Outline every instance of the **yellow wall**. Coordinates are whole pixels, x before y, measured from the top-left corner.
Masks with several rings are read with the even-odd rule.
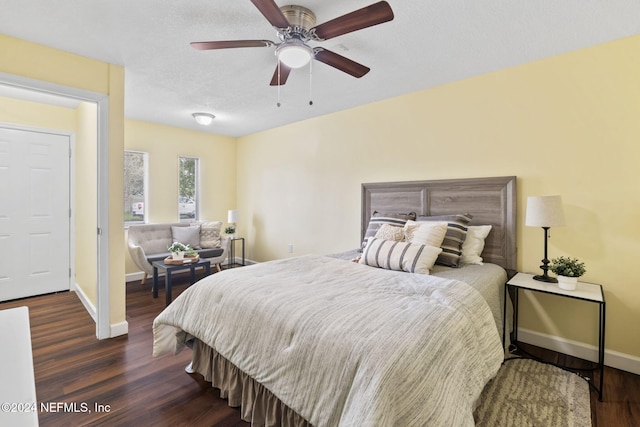
[[[108,210],[109,240],[110,320],[110,324],[115,325],[126,320],[126,307],[125,274],[125,254],[122,249],[124,245],[124,237],[122,231],[124,224],[124,202],[123,198],[124,188],[124,82],[125,75],[123,68],[108,63],[109,113],[109,124],[108,128],[109,138],[108,150],[109,162],[108,195],[109,206]]]
[[[148,186],[148,215],[147,222],[152,223],[178,222],[178,157],[183,156],[200,158],[200,220],[219,220],[227,223],[227,210],[236,208],[235,170],[236,166],[236,142],[235,138],[188,130],[133,120],[125,120],[125,149],[147,152],[149,169]],[[126,259],[126,273],[132,273],[139,271],[125,249]]]
[[[538,272],[543,247],[542,230],[524,226],[526,198],[531,195],[560,194],[563,198],[568,226],[551,230],[549,256],[570,255],[586,261],[588,271],[582,280],[603,283],[607,301],[607,348],[640,358],[640,288],[634,269],[640,249],[640,230],[637,219],[640,209],[637,184],[640,180],[640,55],[640,36],[636,36],[306,121],[240,138],[238,144],[237,202],[243,218],[238,232],[248,238],[248,258],[260,261],[289,256],[286,244],[294,243],[294,256],[306,253],[330,253],[359,246],[360,183],[369,182],[512,175],[518,176],[518,262],[520,271]],[[522,327],[596,345],[597,317],[593,308],[561,298],[529,296],[523,307]]]
[[[97,305],[97,191],[97,176],[96,172],[97,156],[97,106],[92,103],[83,103],[77,107],[77,128],[75,150],[75,217],[76,283],[95,307]]]
[[[124,265],[124,256],[121,248],[124,244],[122,232],[123,225],[122,194],[123,177],[122,172],[124,145],[124,68],[3,35],[0,35],[0,72],[109,95],[109,162],[111,169],[118,172],[109,174],[109,222],[110,258],[109,272],[110,284],[110,303],[109,324],[115,325],[126,321],[125,314]]]
[[[5,97],[0,97],[0,121],[17,125],[29,126],[46,129],[54,129],[71,132],[75,132],[76,126],[76,117],[73,109],[31,102]]]

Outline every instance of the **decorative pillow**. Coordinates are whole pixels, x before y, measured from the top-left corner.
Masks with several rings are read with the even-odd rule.
[[[200,249],[200,226],[188,226],[184,227],[180,226],[171,226],[172,233],[172,237],[174,242],[179,242],[185,245],[189,245],[195,249]]]
[[[418,217],[417,221],[446,221],[448,224],[445,236],[441,246],[443,250],[435,263],[456,268],[460,265],[460,258],[462,254],[462,245],[465,240],[467,232],[467,227],[473,216],[467,213],[465,214],[443,215],[438,216]]]
[[[461,264],[472,264],[483,265],[483,260],[481,255],[485,245],[485,240],[491,230],[492,226],[490,225],[486,225],[484,226],[469,226],[467,232],[466,238],[462,246]]]
[[[374,237],[377,231],[382,224],[388,224],[403,227],[407,220],[416,220],[416,212],[406,213],[382,213],[375,211],[369,221],[362,245],[363,249],[365,247],[369,238]]]
[[[221,243],[221,237],[222,221],[215,221],[213,222],[203,222],[200,227],[200,247],[207,249],[220,247]]]
[[[369,239],[368,243],[364,250],[359,263],[375,267],[413,273],[429,274],[430,270],[433,266],[438,255],[442,252],[441,248],[407,242],[401,242],[378,239],[374,237]]]
[[[447,231],[448,223],[444,221],[423,221],[419,222],[408,220],[403,229],[404,233],[404,240],[413,243],[423,244],[428,246],[441,247],[444,238]]]
[[[379,239],[397,241],[404,241],[404,231],[403,227],[393,225],[389,224],[382,224],[376,233],[374,237]]]

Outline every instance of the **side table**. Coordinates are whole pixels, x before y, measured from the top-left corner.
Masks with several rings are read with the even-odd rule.
[[[504,308],[506,313],[506,301],[509,290],[513,291],[512,301],[513,303],[513,322],[512,345],[517,349],[518,341],[518,294],[520,289],[550,294],[558,296],[582,300],[599,304],[598,362],[593,370],[599,370],[599,387],[595,387],[591,380],[589,383],[598,393],[599,401],[603,400],[604,357],[605,349],[605,326],[606,304],[602,287],[601,285],[581,282],[578,282],[575,290],[566,290],[559,288],[557,284],[538,281],[533,279],[533,274],[518,273],[505,284],[504,297],[505,304]],[[506,315],[503,326],[503,346],[506,339]],[[589,369],[581,369],[562,366],[558,366],[570,370],[584,371]]]
[[[205,275],[209,275],[211,273],[210,268],[210,260],[200,259],[198,261],[186,264],[167,264],[162,260],[152,262],[153,270],[153,298],[158,298],[158,270],[162,270],[165,271],[165,287],[166,305],[168,306],[172,300],[171,292],[172,282],[172,273],[176,271],[188,269],[190,270],[190,285],[195,282],[195,269],[198,267],[204,267],[205,271]]]
[[[232,238],[230,242],[230,252],[227,263],[227,268],[232,268],[235,263],[235,244],[237,241],[241,242],[242,257],[242,261],[241,265],[244,266],[245,264],[245,239],[242,237],[238,238]]]

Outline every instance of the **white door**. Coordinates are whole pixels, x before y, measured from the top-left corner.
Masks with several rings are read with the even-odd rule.
[[[13,299],[70,289],[70,136],[36,131],[0,127],[0,301]]]

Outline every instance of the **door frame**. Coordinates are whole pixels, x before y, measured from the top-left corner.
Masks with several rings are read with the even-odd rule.
[[[0,84],[33,91],[56,95],[88,102],[94,102],[97,106],[97,231],[97,278],[96,335],[98,339],[105,339],[111,336],[110,308],[109,255],[109,206],[108,202],[109,176],[109,95],[86,90],[0,72]]]

